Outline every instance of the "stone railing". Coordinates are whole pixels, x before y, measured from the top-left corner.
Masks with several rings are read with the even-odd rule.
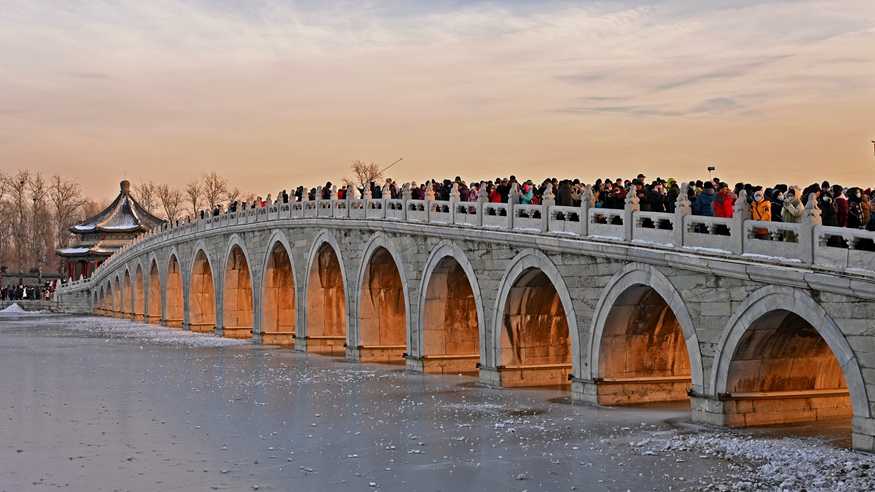
[[[811,202],[801,223],[763,222],[746,219],[746,207],[737,207],[733,219],[691,215],[688,204],[679,202],[675,213],[641,212],[633,198],[621,209],[593,208],[584,203],[581,207],[556,206],[549,200],[539,205],[478,201],[394,199],[364,199],[320,200],[275,204],[265,208],[242,210],[162,228],[140,236],[97,268],[96,275],[155,243],[181,236],[231,226],[293,219],[374,220],[552,236],[592,241],[618,242],[654,248],[682,250],[699,254],[741,258],[752,261],[805,266],[829,272],[875,277],[875,233],[863,230],[821,226],[818,211]],[[65,284],[74,287],[81,281]]]

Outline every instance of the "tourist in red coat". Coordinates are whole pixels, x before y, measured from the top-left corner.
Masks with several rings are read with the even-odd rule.
[[[714,216],[722,218],[732,218],[734,206],[736,199],[735,194],[731,191],[726,183],[721,183],[719,192],[717,194],[713,203]]]

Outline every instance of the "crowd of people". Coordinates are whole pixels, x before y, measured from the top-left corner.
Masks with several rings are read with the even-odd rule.
[[[767,187],[741,182],[731,186],[717,178],[685,182],[662,178],[648,179],[642,174],[634,179],[599,179],[589,186],[578,179],[547,179],[538,183],[513,176],[468,183],[461,178],[438,180],[431,179],[421,184],[412,182],[401,185],[391,178],[362,187],[347,185],[336,187],[330,182],[318,188],[298,187],[290,192],[282,190],[274,198],[269,193],[266,198],[258,197],[251,202],[237,201],[199,212],[201,218],[281,203],[320,199],[373,198],[403,198],[406,192],[411,199],[450,200],[455,192],[461,202],[482,200],[497,203],[542,204],[546,197],[558,206],[581,206],[583,199],[589,199],[591,208],[622,209],[630,193],[634,193],[641,211],[674,213],[681,192],[685,192],[693,215],[731,218],[739,208],[737,202],[740,196],[745,196],[747,210],[752,219],[761,221],[799,223],[810,198],[815,198],[823,225],[875,230],[875,218],[871,212],[875,206],[875,194],[871,189],[849,188],[827,182],[811,185],[804,188],[783,184]]]
[[[46,282],[42,285],[38,286],[28,286],[20,283],[17,285],[10,285],[0,288],[0,300],[4,301],[9,300],[15,301],[22,300],[43,300],[50,299],[53,293],[54,287],[51,282]]]

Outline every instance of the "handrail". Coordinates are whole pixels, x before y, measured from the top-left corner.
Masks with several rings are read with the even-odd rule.
[[[558,206],[550,200],[538,205],[479,201],[416,199],[406,198],[311,200],[278,204],[261,209],[252,208],[165,226],[139,236],[101,264],[90,278],[62,282],[62,288],[74,290],[86,287],[116,265],[167,239],[199,234],[221,228],[261,222],[318,218],[333,220],[358,220],[403,222],[552,236],[585,240],[645,244],[701,254],[806,266],[820,271],[859,275],[875,278],[875,232],[819,225],[819,214],[806,214],[801,223],[751,221],[742,217],[726,218],[693,215],[681,208],[672,213],[639,211],[635,202],[627,202],[623,209],[593,208],[586,203],[579,207]]]

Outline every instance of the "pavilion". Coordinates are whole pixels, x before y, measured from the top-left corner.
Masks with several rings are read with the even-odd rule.
[[[78,237],[71,246],[57,250],[57,254],[62,258],[65,275],[69,278],[76,279],[89,276],[103,261],[139,235],[162,225],[164,221],[150,213],[133,198],[129,181],[125,180],[120,182],[120,193],[106,209],[78,224],[71,226],[70,231]]]

